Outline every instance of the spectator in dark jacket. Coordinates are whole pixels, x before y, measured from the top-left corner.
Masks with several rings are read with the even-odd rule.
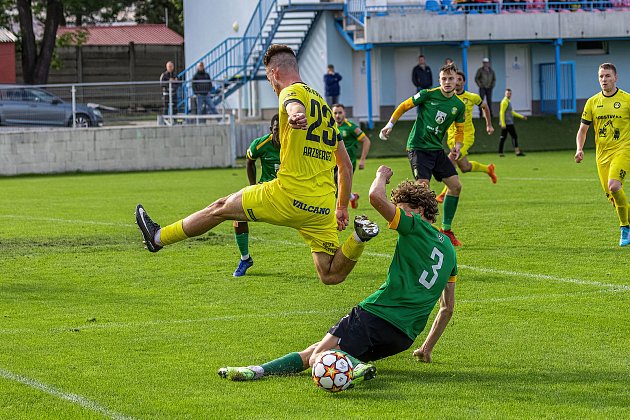
[[[175,111],[177,100],[177,92],[179,85],[179,80],[174,70],[174,63],[170,61],[166,63],[166,71],[161,74],[160,81],[160,85],[161,85],[164,103],[164,108],[163,113],[170,115]]]
[[[414,85],[417,89],[417,91],[430,88],[433,86],[432,73],[431,68],[425,64],[425,59],[424,55],[419,55],[418,60],[418,64],[413,68],[412,75],[412,81]]]
[[[339,103],[340,88],[339,81],[342,81],[342,76],[338,73],[335,72],[333,65],[328,65],[328,70],[323,79],[325,86],[325,97],[326,101],[331,108],[333,104]]]
[[[482,62],[482,66],[476,71],[475,81],[479,88],[479,94],[483,102],[484,99],[490,110],[490,115],[492,118],[492,91],[495,86],[496,82],[496,76],[494,71],[491,67],[489,58],[483,58]]]
[[[197,115],[207,114],[217,114],[217,111],[213,102],[211,92],[212,94],[212,84],[210,76],[205,70],[203,62],[199,62],[197,65],[197,71],[193,77],[192,86],[192,90],[196,97],[197,109]]]

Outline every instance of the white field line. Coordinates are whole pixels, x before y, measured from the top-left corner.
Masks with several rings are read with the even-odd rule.
[[[540,177],[501,177],[498,172],[499,181],[507,180],[512,181],[529,181],[536,182],[541,181],[548,182],[552,182],[556,181],[561,182],[598,182],[598,179],[582,178],[562,178]],[[460,175],[461,179],[465,182],[472,181],[477,181],[482,180],[487,182],[489,180],[487,178],[479,176],[477,177],[470,177],[466,175],[462,176]]]
[[[133,418],[111,410],[93,401],[79,395],[71,393],[67,393],[51,386],[15,373],[0,368],[0,376],[8,380],[14,381],[51,395],[71,402],[89,410],[96,412],[110,418],[118,420],[129,419]]]
[[[542,274],[503,270],[491,268],[460,265],[460,268],[468,269],[474,271],[511,276],[517,276],[541,280],[548,280],[558,282],[585,285],[607,289],[621,290],[626,291],[630,290],[630,285],[606,283],[596,281],[562,277]],[[83,224],[97,224],[111,226],[131,227],[135,225],[131,224],[79,220],[50,218],[30,218],[30,220],[41,220],[59,222]],[[255,237],[250,236],[250,239],[257,241],[284,244],[294,247],[302,244],[294,241],[280,240]],[[363,254],[370,256],[382,258],[391,258],[393,254],[382,253],[378,253],[367,251]],[[28,218],[28,216],[14,215],[0,215],[0,217],[21,218]],[[229,236],[231,235],[219,232],[213,233],[218,236]]]
[[[126,223],[106,222],[86,220],[79,220],[56,218],[40,217],[36,217],[25,215],[18,215],[0,214],[0,218],[18,219],[22,219],[36,221],[55,222],[64,223],[79,224],[98,225],[120,227],[131,227],[135,225],[132,223]]]

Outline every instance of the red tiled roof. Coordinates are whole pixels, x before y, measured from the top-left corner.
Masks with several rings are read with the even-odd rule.
[[[135,25],[95,26],[69,27],[61,26],[58,29],[57,36],[80,29],[88,31],[88,36],[86,42],[82,45],[105,45],[109,46],[118,45],[127,45],[131,42],[138,44],[179,45],[185,43],[182,36],[162,24],[138,24]]]
[[[0,43],[15,43],[17,40],[16,36],[8,30],[4,28],[0,27]]]

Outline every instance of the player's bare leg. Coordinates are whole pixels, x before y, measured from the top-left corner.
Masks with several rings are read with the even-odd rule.
[[[376,236],[379,232],[379,227],[364,216],[356,216],[354,223],[354,227],[355,231],[345,242],[342,247],[337,249],[333,255],[322,252],[312,252],[315,267],[319,277],[322,282],[327,285],[332,285],[341,283],[353,269],[364,248],[365,242]]]
[[[191,237],[201,235],[207,232],[226,220],[248,220],[242,206],[242,190],[235,193],[216,201],[207,207],[187,217],[183,221],[183,229],[187,236]]]
[[[619,180],[609,178],[607,187],[611,194],[620,223],[620,238],[619,245],[624,247],[630,245],[630,233],[628,204],[628,200],[624,190],[623,185]]]
[[[136,207],[136,221],[142,233],[144,241],[149,251],[156,252],[160,250],[164,245],[168,245],[194,236],[198,236],[207,232],[221,223],[226,220],[248,220],[242,207],[242,190],[216,201],[209,206],[189,216],[184,219],[162,228],[150,218],[141,204]]]

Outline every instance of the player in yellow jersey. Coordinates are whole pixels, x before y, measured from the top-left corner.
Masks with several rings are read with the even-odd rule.
[[[613,202],[620,222],[620,246],[630,245],[630,230],[628,216],[628,200],[623,187],[624,180],[630,169],[630,94],[616,87],[617,79],[617,72],[615,66],[610,63],[604,63],[599,66],[598,74],[599,82],[602,91],[588,99],[585,105],[576,139],[577,148],[575,156],[576,163],[580,163],[584,158],[583,148],[590,125],[594,125],[596,152],[596,160],[599,177],[607,198]]]
[[[136,207],[136,219],[148,251],[157,252],[164,246],[203,234],[226,220],[260,221],[295,228],[310,246],[316,270],[321,281],[326,284],[336,284],[342,282],[354,267],[365,246],[365,242],[378,234],[378,226],[362,215],[355,218],[354,225],[355,231],[340,248],[337,230],[344,230],[348,223],[348,207],[352,178],[352,166],[329,107],[320,94],[301,81],[296,55],[287,45],[271,45],[263,59],[268,80],[279,97],[280,167],[275,180],[250,186],[216,201],[206,208],[163,228],[151,220],[141,204]],[[338,198],[334,197],[337,191],[333,176],[335,166],[339,167],[339,185]]]
[[[465,90],[466,75],[461,71],[458,71],[456,78],[456,95],[466,105],[464,128],[464,136],[463,145],[460,151],[460,157],[454,162],[462,173],[471,172],[483,172],[489,175],[493,183],[497,183],[497,178],[494,164],[485,165],[475,161],[469,161],[467,157],[468,151],[475,141],[475,130],[472,119],[472,115],[474,106],[479,106],[486,122],[486,131],[488,135],[492,135],[494,131],[491,120],[490,111],[488,105],[483,101],[479,95]],[[452,125],[448,130],[448,135],[447,144],[449,148],[453,149],[455,145],[456,128]],[[439,203],[443,202],[448,189],[445,187],[441,193],[436,199]],[[449,158],[454,158],[449,154]]]

